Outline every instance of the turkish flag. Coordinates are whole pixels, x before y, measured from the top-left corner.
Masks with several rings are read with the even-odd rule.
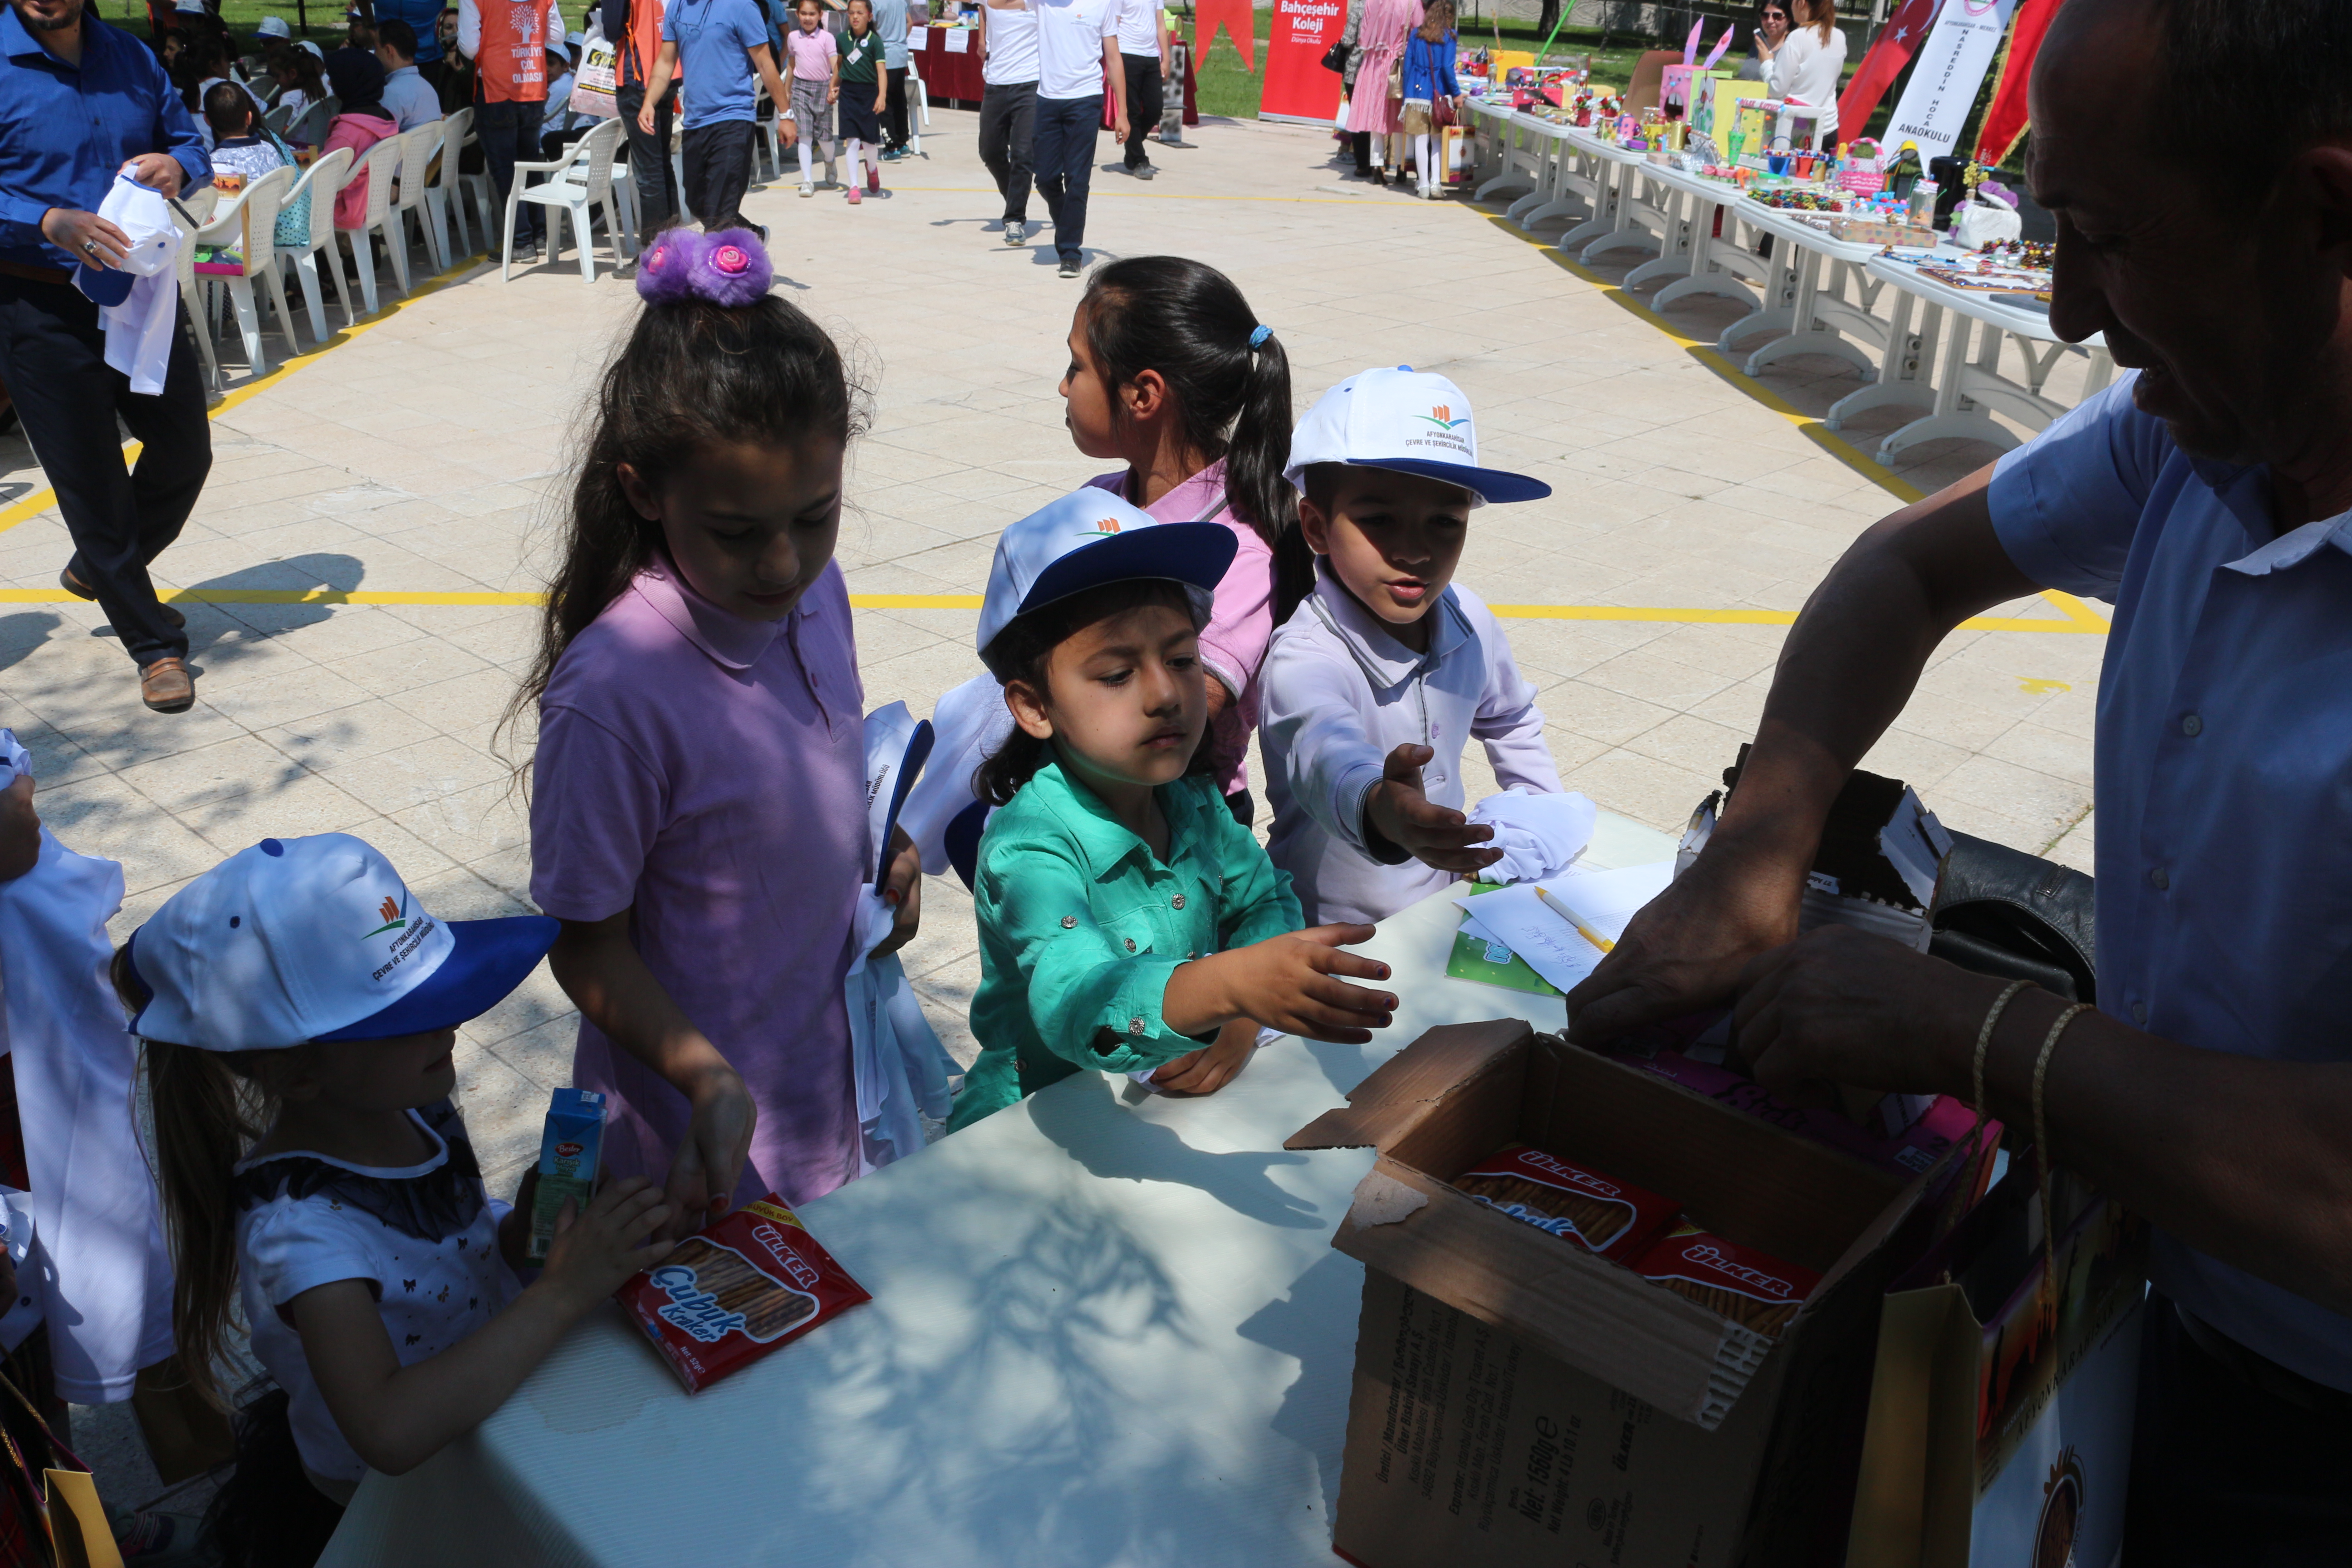
[[[1838,135],[1848,142],[1861,137],[1872,112],[1925,39],[1940,7],[1941,0],[1906,0],[1886,25],[1841,95],[1838,107]]]
[[[1974,154],[1976,163],[1994,168],[2006,159],[2026,132],[2029,119],[2027,95],[2032,66],[2040,47],[2063,0],[2021,0]]]
[[[1194,12],[1194,57],[1203,61],[1221,25],[1244,61],[1245,69],[1255,71],[1255,27],[1252,0],[1197,0]]]

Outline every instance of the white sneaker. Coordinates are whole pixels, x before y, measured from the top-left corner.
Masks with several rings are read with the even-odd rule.
[[[799,190],[800,196],[803,198],[813,197],[814,191],[814,184],[809,181],[804,181],[800,184]]]

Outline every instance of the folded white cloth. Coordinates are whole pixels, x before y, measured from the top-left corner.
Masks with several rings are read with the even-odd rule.
[[[1505,851],[1501,860],[1479,874],[1480,880],[1505,884],[1538,880],[1564,872],[1585,851],[1594,827],[1597,809],[1591,798],[1577,793],[1533,794],[1516,787],[1483,799],[1466,814],[1470,823],[1491,826],[1495,831],[1491,845]]]

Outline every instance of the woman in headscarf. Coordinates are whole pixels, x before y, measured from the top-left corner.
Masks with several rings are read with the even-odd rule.
[[[320,155],[342,147],[352,150],[353,163],[346,183],[337,195],[334,223],[338,229],[355,230],[365,221],[368,203],[368,178],[360,163],[376,143],[397,134],[397,122],[381,102],[387,72],[373,54],[348,47],[332,52],[326,61],[328,84],[341,106],[330,127]]]

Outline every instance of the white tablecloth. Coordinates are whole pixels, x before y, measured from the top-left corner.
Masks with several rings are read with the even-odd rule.
[[[1443,976],[1460,910],[1442,893],[1389,921],[1366,951],[1391,963],[1402,1005],[1395,1024],[1367,1047],[1276,1041],[1223,1093],[1193,1100],[1151,1096],[1119,1079],[1085,1072],[805,1208],[807,1224],[876,1298],[691,1399],[610,1307],[576,1330],[494,1417],[407,1477],[369,1477],[322,1562],[324,1568],[414,1564],[811,1565],[1327,1567],[1359,1308],[1361,1267],[1328,1245],[1371,1156],[1369,1151],[1283,1152],[1282,1142],[1430,1026],[1507,1016],[1558,1029],[1561,1002]],[[1673,839],[1604,813],[1588,861],[1606,868],[1670,857]]]

